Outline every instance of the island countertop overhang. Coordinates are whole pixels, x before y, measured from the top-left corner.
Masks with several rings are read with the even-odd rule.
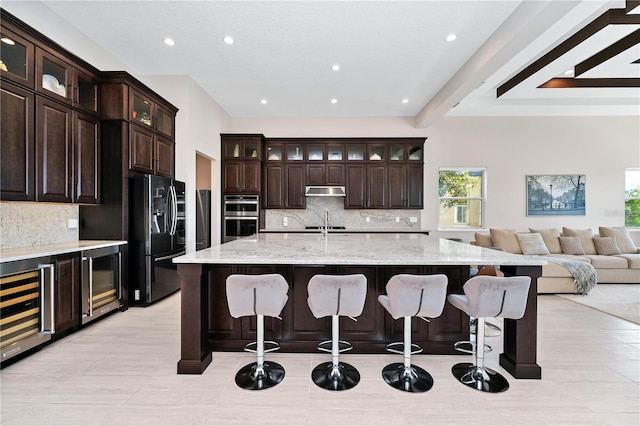
[[[318,234],[283,233],[285,234],[258,234],[174,258],[174,263],[183,264],[278,264],[301,265],[475,265],[500,265],[541,266],[547,264],[545,260],[532,257],[507,253],[421,234],[330,234],[326,237]]]

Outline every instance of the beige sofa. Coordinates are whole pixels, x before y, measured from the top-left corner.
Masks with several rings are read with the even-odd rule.
[[[475,233],[475,240],[470,243],[480,246],[498,248],[511,253],[535,256],[539,255],[572,259],[589,263],[595,268],[598,284],[607,283],[633,283],[640,284],[640,248],[636,247],[631,238],[627,229],[623,227],[599,227],[597,235],[590,229],[575,229],[563,227],[561,231],[555,228],[543,229],[529,229],[529,232],[517,232],[512,229],[490,229],[489,233]],[[568,270],[556,263],[550,262],[542,268],[542,276],[538,281],[538,293],[577,293],[574,278]]]

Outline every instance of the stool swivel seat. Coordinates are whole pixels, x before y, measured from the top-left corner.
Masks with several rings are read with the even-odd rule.
[[[452,305],[461,310],[471,317],[476,318],[477,323],[476,332],[476,341],[472,346],[472,351],[461,350],[472,354],[474,358],[474,363],[460,363],[452,366],[452,373],[460,382],[474,389],[485,392],[495,393],[507,390],[509,386],[508,382],[504,376],[497,372],[484,366],[485,342],[485,317],[500,317],[508,319],[519,319],[524,316],[526,307],[531,278],[526,276],[499,277],[491,276],[477,276],[469,279],[463,286],[464,295],[450,294],[447,299]]]
[[[332,322],[332,339],[318,343],[318,350],[332,353],[332,361],[321,363],[312,370],[312,380],[318,386],[326,390],[339,391],[350,389],[356,386],[360,380],[360,375],[357,369],[349,364],[339,361],[339,354],[353,348],[350,343],[339,339],[339,316],[347,316],[354,320],[363,312],[367,289],[367,281],[365,276],[361,274],[353,274],[349,275],[315,275],[308,282],[308,305],[315,318],[321,318],[331,316]],[[330,343],[330,349],[326,347]]]
[[[264,315],[278,318],[288,299],[288,285],[284,277],[278,274],[249,275],[235,274],[228,277],[226,281],[226,291],[229,310],[232,317],[236,318],[256,315],[257,340],[246,345],[245,351],[257,353],[257,361],[249,364],[240,369],[235,376],[236,384],[243,389],[252,390],[260,390],[272,387],[281,382],[286,374],[284,368],[278,363],[264,361],[264,354],[279,349],[279,345],[274,341],[264,341]],[[270,349],[265,350],[265,343],[272,345]]]
[[[404,355],[404,361],[388,364],[382,371],[382,376],[386,383],[398,390],[415,393],[424,392],[430,389],[433,385],[433,378],[427,371],[411,363],[411,355],[423,352],[421,347],[411,343],[411,318],[415,316],[427,321],[441,315],[444,308],[448,278],[445,274],[427,275],[419,275],[400,274],[392,276],[386,286],[386,295],[381,295],[377,297],[381,304],[394,319],[404,318],[404,341],[387,344],[387,351]],[[402,351],[395,348],[402,345]]]

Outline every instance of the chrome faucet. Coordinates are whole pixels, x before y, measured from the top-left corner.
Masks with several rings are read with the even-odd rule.
[[[329,218],[329,214],[328,210],[325,210],[324,222],[324,226],[323,233],[325,237],[328,235]]]

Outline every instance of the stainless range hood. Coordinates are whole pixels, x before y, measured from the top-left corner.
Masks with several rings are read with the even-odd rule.
[[[305,192],[305,196],[323,196],[342,197],[346,196],[345,187],[343,186],[307,186]]]

